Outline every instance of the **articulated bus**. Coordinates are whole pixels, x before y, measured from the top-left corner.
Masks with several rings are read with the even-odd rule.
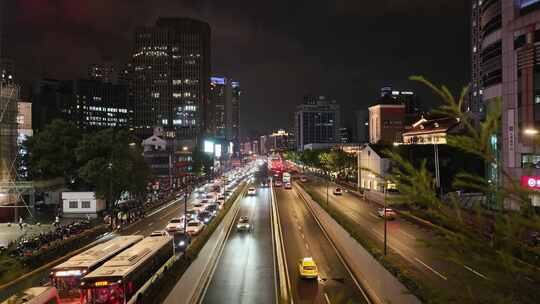
[[[80,291],[79,287],[81,278],[92,271],[96,269],[115,256],[143,239],[143,236],[137,235],[131,236],[120,236],[101,244],[99,244],[73,257],[61,264],[52,268],[49,276],[51,284],[56,288],[63,303],[80,303]]]
[[[148,280],[174,255],[173,238],[169,236],[161,237],[148,237],[123,252],[107,262],[97,269],[84,277],[81,282],[81,304],[120,304],[127,303]]]
[[[56,288],[50,286],[45,287],[36,287],[30,288],[18,294],[12,296],[0,304],[61,304],[60,300],[58,296]]]

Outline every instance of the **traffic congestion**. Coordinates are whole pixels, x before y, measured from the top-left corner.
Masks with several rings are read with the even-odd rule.
[[[229,171],[224,174],[193,190],[186,207],[179,210],[162,229],[156,230],[147,235],[115,235],[108,240],[97,244],[86,250],[51,268],[47,282],[42,286],[32,287],[5,300],[2,304],[24,303],[47,304],[58,303],[103,304],[138,303],[136,295],[160,270],[176,259],[190,246],[191,242],[201,234],[223,209],[224,204],[238,191],[243,183],[252,179],[256,168],[255,164],[248,164],[247,166]],[[179,204],[184,200],[178,200]]]

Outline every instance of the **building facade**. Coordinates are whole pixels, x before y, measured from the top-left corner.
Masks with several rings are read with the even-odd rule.
[[[83,130],[92,131],[107,128],[125,128],[130,126],[132,122],[133,111],[129,103],[127,85],[108,83],[98,80],[88,79],[68,80],[64,81],[45,79],[34,84],[32,96],[32,113],[35,130],[40,130],[54,119],[64,119],[73,122]]]
[[[304,145],[316,143],[338,143],[340,140],[339,128],[341,123],[340,108],[335,100],[331,100],[323,96],[314,97],[312,96],[306,96],[303,104],[299,105],[295,114],[295,135],[297,150],[302,152]]]
[[[355,115],[353,136],[355,141],[359,143],[365,143],[369,142],[369,111],[367,110],[357,110],[356,112],[355,110]]]
[[[241,116],[241,98],[242,92],[239,81],[231,81],[232,92],[231,109],[228,116],[228,121],[229,129],[230,133],[229,140],[233,142],[233,152],[237,155],[240,151],[240,144],[241,124],[240,120]]]
[[[405,110],[405,105],[401,104],[380,104],[369,107],[369,142],[373,144],[392,144],[395,142],[400,142],[402,133],[404,128]]]
[[[510,184],[499,171],[504,170],[517,180],[526,180],[540,176],[540,156],[534,145],[540,130],[540,59],[536,55],[540,50],[540,0],[492,0],[488,1],[472,1],[472,27],[471,31],[472,55],[471,95],[467,109],[474,112],[487,113],[494,107],[502,103],[502,111],[501,128],[497,134],[493,134],[490,140],[492,148],[502,164],[502,168],[492,165],[487,169],[487,178],[494,183]],[[533,204],[540,206],[540,195],[536,195],[531,198]],[[525,182],[524,187],[530,188]]]
[[[135,33],[135,43],[131,60],[130,94],[132,94],[134,109],[134,126],[136,133],[143,138],[151,135],[153,127],[159,125],[164,127],[166,138],[195,138],[207,131],[209,93],[210,69],[211,60],[210,53],[210,26],[204,22],[187,18],[159,18],[155,26],[139,28]]]
[[[231,83],[226,77],[211,77],[210,84],[208,113],[209,117],[207,126],[208,128],[208,134],[219,139],[229,139],[230,137],[231,120],[232,98],[232,88]]]

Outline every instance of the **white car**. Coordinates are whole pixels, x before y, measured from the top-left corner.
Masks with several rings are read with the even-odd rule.
[[[197,235],[204,229],[204,225],[201,221],[195,220],[187,223],[186,233],[191,236],[196,235]]]
[[[205,210],[205,209],[207,205],[206,203],[195,203],[194,205],[193,203],[191,210],[193,210],[197,212],[198,213],[199,213]]]
[[[184,219],[182,218],[174,218],[170,220],[165,229],[168,232],[180,232],[184,230]]]
[[[335,188],[333,192],[334,195],[342,195],[343,191],[341,188]]]
[[[247,194],[251,196],[257,195],[256,194],[256,188],[252,187],[248,188]]]
[[[168,235],[167,231],[161,230],[157,231],[153,231],[149,236],[151,237],[162,236],[166,236]]]

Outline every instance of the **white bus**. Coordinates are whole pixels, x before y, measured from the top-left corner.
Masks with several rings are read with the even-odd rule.
[[[76,299],[79,303],[80,291],[79,287],[81,278],[85,275],[96,269],[115,256],[143,239],[143,236],[137,235],[132,236],[121,236],[95,246],[71,258],[65,262],[52,268],[49,277],[51,283],[58,291],[60,297],[64,302],[68,302],[68,299]]]
[[[156,237],[148,237],[123,252],[107,262],[97,269],[84,277],[81,282],[81,304],[120,304],[127,303],[147,281],[149,281],[162,266],[173,257],[174,253],[173,242],[173,238],[169,236]]]
[[[0,304],[59,304],[61,303],[57,293],[57,290],[53,287],[49,286],[47,287],[36,287],[30,288],[19,294],[14,295],[9,298]]]

